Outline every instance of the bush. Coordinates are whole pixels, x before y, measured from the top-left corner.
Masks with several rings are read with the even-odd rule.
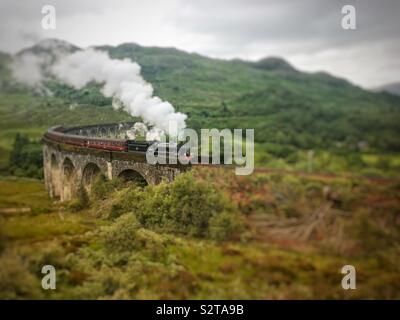
[[[73,200],[69,205],[69,209],[72,211],[76,212],[84,209],[89,207],[90,203],[88,194],[86,190],[83,186],[84,185],[80,185],[77,192],[77,199]]]
[[[230,239],[237,239],[242,233],[244,229],[244,221],[243,217],[239,213],[235,213],[223,211],[222,213],[215,215],[210,219],[209,224],[209,235],[212,239],[220,241]]]
[[[107,195],[111,190],[109,190],[107,182],[107,178],[102,174],[100,174],[95,180],[91,189],[91,193],[95,198],[100,199],[105,199]]]
[[[89,205],[89,198],[88,194],[86,190],[83,186],[84,185],[80,185],[78,189],[78,193],[77,194],[79,203],[80,203],[82,208],[87,208]]]
[[[145,189],[133,185],[126,189],[122,190],[114,200],[108,218],[118,221],[128,213],[133,213],[141,226],[161,232],[174,233],[199,237],[209,237],[216,240],[231,239],[239,235],[243,230],[244,220],[237,209],[223,193],[205,182],[198,181],[189,173],[179,175],[173,183],[164,183],[154,186],[149,186]],[[103,196],[109,192],[106,180],[100,180],[96,183],[97,189],[97,196]]]
[[[118,178],[112,179],[113,180],[109,180],[102,174],[100,174],[95,180],[92,187],[91,192],[94,198],[103,200],[107,198],[111,192],[112,192],[118,189],[122,184],[122,180]]]
[[[395,220],[387,213],[381,217],[380,222],[374,220],[377,218],[365,211],[361,211],[355,216],[349,232],[354,236],[362,253],[370,255],[369,254],[381,252],[388,248],[394,247],[399,240],[399,238],[396,233],[396,227],[392,228],[395,224],[391,220]],[[386,227],[381,226],[386,224]],[[384,222],[385,219],[389,220]]]
[[[41,297],[40,286],[40,282],[29,270],[26,262],[22,260],[22,258],[15,253],[11,252],[1,254],[0,259],[0,299],[22,299],[20,298],[36,299]]]
[[[132,189],[127,195],[124,201],[113,207],[112,215],[116,215],[129,210],[134,212],[139,222],[145,227],[159,231],[183,234],[199,237],[211,236],[216,239],[231,237],[233,232],[241,229],[239,226],[243,225],[243,221],[240,216],[237,209],[227,198],[223,193],[204,182],[197,181],[189,172],[178,176],[175,181],[169,184],[164,183],[154,186],[150,186],[144,191],[136,187]],[[209,230],[212,222],[213,231]]]
[[[41,179],[43,178],[43,163],[42,148],[40,142],[36,141],[31,141],[25,136],[17,134],[14,141],[13,148],[10,155],[9,164],[9,173],[16,176],[23,176]]]
[[[111,219],[116,219],[124,213],[131,212],[140,212],[143,205],[144,197],[144,193],[143,189],[136,185],[132,185],[129,189],[124,192],[116,199],[112,205],[111,210],[109,217]]]
[[[104,228],[103,238],[105,247],[112,251],[129,251],[134,249],[137,247],[136,236],[137,232],[140,228],[140,225],[134,215],[130,213],[120,216],[113,225]]]

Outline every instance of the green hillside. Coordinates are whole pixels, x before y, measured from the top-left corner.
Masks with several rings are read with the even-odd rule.
[[[69,103],[65,100],[58,98],[51,97],[31,96],[23,94],[12,94],[0,93],[0,169],[7,165],[9,156],[16,133],[26,135],[31,139],[38,140],[49,127],[59,124],[67,126],[125,121],[133,119],[130,115],[123,111],[116,111],[110,106],[100,107],[89,104],[80,104],[80,105]]]
[[[173,103],[180,110],[189,113],[189,122],[193,127],[204,126],[239,128],[256,128],[256,141],[288,144],[303,148],[327,147],[339,142],[352,146],[363,140],[367,141],[373,147],[389,151],[400,150],[400,125],[400,98],[391,95],[366,91],[345,81],[321,72],[312,74],[300,72],[280,58],[266,58],[254,63],[237,60],[231,61],[212,59],[195,54],[191,54],[171,48],[147,48],[132,44],[124,44],[116,47],[98,47],[109,52],[110,56],[116,58],[130,58],[141,64],[144,77],[154,85],[157,94]],[[283,134],[286,138],[280,139]]]
[[[397,172],[400,164],[397,154],[400,149],[400,97],[385,93],[379,93],[367,91],[348,82],[325,73],[305,73],[297,70],[283,59],[272,57],[253,62],[238,60],[220,60],[189,53],[172,48],[144,47],[132,43],[116,46],[100,46],[95,48],[108,52],[112,58],[130,58],[140,64],[144,78],[154,86],[156,94],[169,101],[179,110],[188,114],[188,125],[193,128],[255,128],[257,165],[304,170],[307,166],[307,152],[314,149],[313,169],[324,171],[349,171],[380,175],[385,171],[389,176]],[[45,97],[12,81],[8,69],[10,55],[0,54],[1,120],[0,145],[4,150],[11,149],[10,140],[16,131],[34,132],[33,138],[37,138],[44,128],[51,125],[118,121],[130,118],[127,114],[111,110],[111,99],[102,97],[98,85],[91,84],[78,91],[53,80],[45,84],[51,91],[54,97]],[[45,46],[41,43],[18,54],[28,53],[49,55],[61,45],[63,51],[80,50],[74,46],[48,39]]]

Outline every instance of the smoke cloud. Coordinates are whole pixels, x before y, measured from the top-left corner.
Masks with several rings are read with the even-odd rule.
[[[27,53],[16,57],[12,60],[11,67],[12,77],[13,75],[14,79],[23,84],[30,87],[35,87],[39,85],[43,79],[42,70],[43,59],[36,55]]]
[[[176,136],[180,131],[186,127],[185,121],[187,117],[184,113],[176,112],[174,108],[169,102],[161,100],[158,96],[153,96],[153,87],[142,78],[140,66],[129,59],[119,60],[110,58],[107,53],[102,52],[91,49],[76,52],[63,57],[51,67],[51,72],[55,77],[79,90],[92,81],[103,84],[102,93],[108,97],[113,97],[117,99],[121,102],[124,109],[134,116],[141,117],[145,123],[163,131],[169,135]],[[175,123],[171,127],[170,123]]]

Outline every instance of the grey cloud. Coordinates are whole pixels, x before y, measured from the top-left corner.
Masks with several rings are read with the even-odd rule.
[[[399,80],[398,57],[400,53],[400,18],[400,1],[396,0],[183,0],[129,0],[110,1],[104,0],[73,0],[69,1],[55,0],[32,0],[28,1],[2,0],[0,4],[0,50],[14,51],[30,45],[45,37],[59,37],[82,47],[97,44],[115,44],[123,42],[137,42],[143,45],[174,46],[182,49],[220,58],[234,58],[256,59],[270,55],[278,55],[284,57],[301,69],[312,71],[322,69],[366,86],[375,85],[377,82]],[[45,31],[40,28],[41,15],[40,10],[43,4],[54,4],[57,10],[57,31]],[[357,30],[347,32],[341,28],[341,7],[346,4],[353,4],[357,9]]]
[[[220,1],[204,0],[202,1],[185,1],[183,7],[175,21],[178,27],[200,35],[209,35],[206,53],[219,57],[238,57],[254,59],[269,55],[280,55],[293,62],[299,67],[312,71],[323,69],[337,75],[346,77],[357,83],[367,86],[373,86],[381,82],[399,79],[398,57],[400,53],[400,46],[395,44],[400,43],[400,0],[339,0],[335,1],[307,0],[288,1],[272,0],[264,1],[224,0]],[[352,4],[356,7],[357,29],[350,31],[341,29],[341,9],[344,4]]]
[[[197,33],[213,34],[216,41],[223,43],[247,44],[272,41],[277,42],[286,42],[290,41],[311,43],[315,46],[336,46],[354,44],[366,41],[379,41],[387,39],[399,39],[400,25],[398,17],[400,13],[400,1],[394,0],[372,1],[374,0],[332,1],[310,0],[286,1],[273,0],[267,1],[247,1],[243,0],[219,1],[204,0],[202,1],[185,1],[183,9],[178,16],[177,23],[181,27],[187,28]],[[342,15],[341,10],[342,6],[349,3],[355,5],[357,12],[357,30],[353,32],[347,32],[342,29],[340,23]]]
[[[43,16],[41,10],[44,5],[54,5],[56,9],[57,20],[68,19],[74,16],[86,13],[99,14],[106,10],[106,0],[102,5],[100,1],[96,1],[92,0],[86,1],[73,0],[69,1],[57,0],[33,0],[25,1],[3,0],[0,3],[0,50],[11,51],[15,51],[23,47],[31,45],[46,37],[52,36],[51,31],[46,31],[41,28],[41,21]]]

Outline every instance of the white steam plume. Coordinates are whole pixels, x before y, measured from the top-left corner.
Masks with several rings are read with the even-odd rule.
[[[42,65],[44,62],[42,58],[36,55],[28,53],[15,57],[12,61],[11,66],[12,75],[14,79],[21,83],[30,87],[34,87],[41,83],[43,79],[42,69]]]
[[[185,120],[187,117],[185,114],[175,111],[174,107],[168,102],[162,101],[159,97],[153,96],[153,87],[143,79],[140,73],[140,66],[129,59],[119,60],[110,58],[106,53],[91,49],[87,49],[62,57],[51,69],[51,73],[61,80],[77,89],[80,89],[90,82],[93,81],[103,84],[102,93],[108,97],[114,97],[121,101],[123,106],[131,115],[141,117],[144,122],[157,128],[162,130],[170,135],[176,136],[178,132],[186,127]],[[174,122],[176,125],[169,126],[169,122]]]

